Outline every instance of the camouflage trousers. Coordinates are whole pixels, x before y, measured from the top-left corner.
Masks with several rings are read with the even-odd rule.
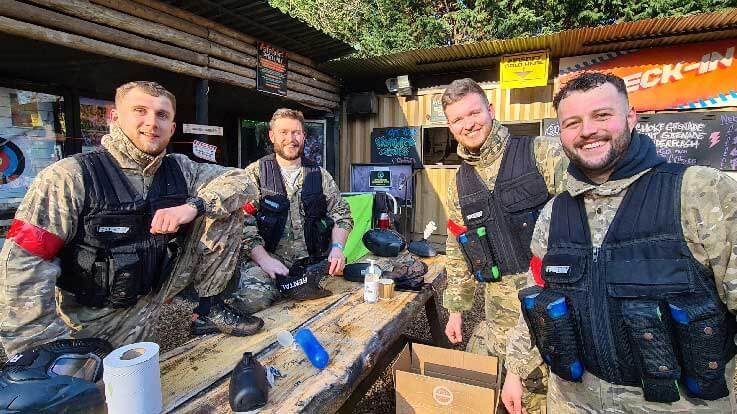
[[[599,413],[638,414],[709,413],[737,413],[737,402],[734,393],[735,358],[726,366],[725,375],[730,393],[728,397],[712,401],[688,398],[683,391],[684,386],[680,387],[680,400],[673,403],[657,403],[645,401],[641,389],[636,387],[614,385],[598,378],[591,374],[585,372],[581,383],[576,383],[563,380],[555,374],[551,374],[548,399],[548,406],[549,412],[558,414]]]
[[[506,352],[506,348],[508,333],[515,327],[520,316],[520,304],[517,294],[518,290],[526,285],[526,274],[504,276],[502,283],[485,283],[485,312],[486,320],[479,323],[469,340],[466,351],[474,353],[497,356],[502,363],[502,380],[506,374],[503,363]],[[532,371],[530,375],[523,380],[524,389],[523,396],[523,404],[529,414],[546,413],[546,397],[548,377],[548,369],[546,365],[542,364]],[[500,401],[497,413],[507,413]]]
[[[234,273],[239,253],[243,222],[243,213],[239,210],[226,218],[215,220],[203,217],[194,222],[182,252],[171,274],[159,292],[149,294],[140,298],[136,304],[127,308],[92,308],[76,304],[73,296],[56,288],[57,311],[64,320],[75,332],[72,336],[77,338],[92,337],[104,338],[116,346],[153,339],[162,304],[192,283],[200,297],[212,296],[222,292]]]
[[[241,311],[251,314],[258,312],[270,306],[283,298],[277,287],[275,281],[259,266],[253,261],[247,261],[239,265],[234,278],[235,285],[228,289],[230,299],[232,297],[232,305]],[[281,260],[284,265],[289,268],[292,262],[282,260],[278,257],[274,257]]]

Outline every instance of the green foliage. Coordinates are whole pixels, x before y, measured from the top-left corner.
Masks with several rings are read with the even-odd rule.
[[[357,56],[374,56],[416,49],[459,44],[491,39],[500,39],[531,36],[582,27],[589,27],[648,18],[684,15],[718,10],[730,7],[737,7],[737,0],[652,0],[648,1],[624,0],[362,0],[270,0],[270,4],[352,45],[359,51]]]

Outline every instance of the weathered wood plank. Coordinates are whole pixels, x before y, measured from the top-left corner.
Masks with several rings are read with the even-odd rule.
[[[291,54],[287,56],[290,58],[289,67],[293,71],[316,79],[335,86],[339,86],[337,80],[311,67],[302,64],[294,60]]]
[[[36,40],[47,42],[101,55],[161,68],[172,72],[179,73],[201,78],[208,78],[205,68],[187,63],[111,44],[88,38],[35,25],[4,17],[0,17],[0,32],[2,32]]]
[[[336,103],[340,101],[340,97],[336,94],[324,91],[301,83],[291,79],[287,76],[287,83],[288,89],[303,93],[309,95],[318,97],[329,101],[336,102]]]
[[[154,9],[145,5],[136,3],[129,0],[88,0],[92,3],[108,7],[125,13],[180,30],[193,35],[204,38],[208,37],[208,29],[171,15]]]
[[[258,355],[260,363],[278,368],[286,377],[278,380],[275,388],[270,389],[269,403],[260,413],[323,413],[336,411],[365,376],[369,374],[380,357],[398,338],[405,327],[433,294],[433,288],[427,288],[419,293],[407,292],[398,292],[393,300],[370,304],[363,302],[363,291],[359,289],[353,291],[329,310],[320,312],[311,323],[306,324],[316,335],[331,357],[330,365],[322,371],[312,367],[302,352],[272,346]],[[223,378],[209,390],[179,408],[177,412],[190,413],[229,413],[228,400],[229,378]],[[426,279],[435,287],[442,282],[444,271],[444,257],[432,259]]]
[[[127,47],[202,66],[207,65],[207,56],[199,53],[138,36],[133,34],[66,15],[13,0],[0,1],[0,15],[17,19],[36,24],[40,24],[53,29],[60,29],[68,32],[87,36],[90,38],[100,40]]]
[[[340,93],[340,88],[317,80],[313,78],[306,76],[302,75],[291,70],[289,70],[288,74],[288,78],[295,80],[301,83],[321,89],[329,92]]]
[[[256,79],[256,71],[253,69],[237,65],[211,57],[209,59],[209,66],[212,68],[217,69],[235,74],[251,79]]]

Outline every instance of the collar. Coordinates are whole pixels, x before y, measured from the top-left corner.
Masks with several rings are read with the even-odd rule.
[[[133,143],[118,126],[113,125],[109,134],[102,137],[102,145],[112,156],[118,163],[123,170],[133,170],[137,171],[144,176],[153,176],[156,172],[161,164],[163,158],[166,154],[166,150],[155,156],[148,155],[136,147]]]
[[[491,164],[503,155],[504,150],[509,134],[507,128],[502,125],[495,118],[492,122],[492,128],[489,135],[484,142],[478,153],[472,153],[463,146],[459,144],[457,148],[457,153],[460,158],[470,165],[487,166]]]
[[[569,173],[567,175],[567,190],[572,197],[576,197],[582,194],[587,193],[600,196],[612,196],[618,194],[626,189],[630,186],[642,176],[651,170],[651,167],[632,176],[616,180],[609,180],[599,185],[589,182],[581,181]]]

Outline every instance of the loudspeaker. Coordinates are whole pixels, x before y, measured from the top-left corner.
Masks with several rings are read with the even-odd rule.
[[[375,93],[372,91],[367,92],[362,92],[349,94],[347,98],[347,113],[350,115],[372,115],[377,113],[377,106]]]

